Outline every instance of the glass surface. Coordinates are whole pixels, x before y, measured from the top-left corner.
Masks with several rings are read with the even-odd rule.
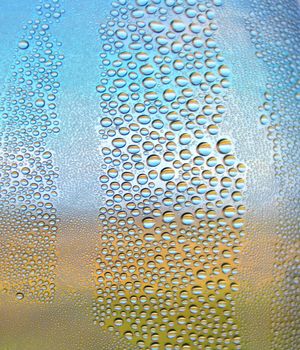
[[[0,81],[2,86],[0,100],[0,350],[138,349],[273,350],[296,350],[300,348],[299,327],[299,115],[300,92],[299,75],[299,4],[297,0],[43,0],[1,0],[0,5]]]

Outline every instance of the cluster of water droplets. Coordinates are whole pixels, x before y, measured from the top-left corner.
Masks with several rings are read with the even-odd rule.
[[[57,229],[57,222],[56,211],[53,201],[57,194],[56,179],[58,175],[58,170],[53,161],[53,154],[47,146],[47,138],[59,132],[59,124],[56,112],[56,99],[60,84],[58,80],[58,71],[62,63],[63,57],[60,53],[61,43],[56,40],[51,33],[51,25],[58,21],[63,11],[58,0],[41,1],[36,8],[35,19],[29,20],[23,28],[23,33],[18,43],[13,63],[9,72],[0,101],[0,170],[0,257],[1,269],[0,273],[1,289],[8,292],[14,292],[17,300],[25,298],[47,302],[53,300],[56,255],[55,248]]]
[[[269,72],[269,76],[263,103],[259,108],[260,116],[260,123],[266,127],[268,139],[272,140],[273,148],[274,170],[278,186],[276,204],[279,214],[279,221],[276,234],[277,243],[275,248],[274,283],[275,293],[272,299],[272,349],[294,349],[299,348],[300,339],[299,334],[299,276],[297,272],[299,268],[299,152],[299,145],[300,124],[298,115],[300,98],[299,63],[299,32],[300,28],[299,13],[299,6],[297,1],[289,1],[279,0],[275,2],[266,0],[251,0],[252,11],[247,19],[247,26],[256,49],[256,55],[266,63]]]
[[[237,326],[234,317],[234,295],[238,288],[236,278],[240,238],[243,234],[243,216],[245,208],[241,201],[245,183],[245,166],[236,158],[232,141],[227,137],[220,134],[220,126],[225,115],[226,90],[230,73],[215,39],[217,28],[215,6],[221,5],[221,1],[173,0],[139,0],[133,1],[120,0],[112,3],[113,8],[106,24],[102,24],[99,33],[102,41],[101,62],[102,77],[97,88],[100,98],[101,115],[99,131],[103,169],[100,179],[104,205],[100,210],[100,253],[97,259],[97,301],[95,305],[95,315],[97,322],[127,339],[135,346],[146,349],[238,349],[240,342]]]

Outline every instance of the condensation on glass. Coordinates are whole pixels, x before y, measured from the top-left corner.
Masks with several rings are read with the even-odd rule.
[[[105,1],[18,0],[16,4],[2,3],[3,59],[0,63],[2,90],[0,104],[0,349],[187,349],[297,350],[299,346],[299,163],[299,6],[297,1],[241,0],[129,0]]]

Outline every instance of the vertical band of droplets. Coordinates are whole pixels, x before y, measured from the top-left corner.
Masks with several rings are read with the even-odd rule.
[[[273,2],[266,0],[250,0],[252,10],[249,14],[246,24],[256,49],[256,56],[264,61],[267,67],[269,75],[264,96],[264,103],[259,107],[260,123],[266,127],[268,139],[272,142],[273,148],[274,171],[277,184],[277,197],[274,204],[278,210],[279,216],[276,232],[275,260],[273,272],[273,278],[274,294],[272,298],[272,350],[283,350],[296,349],[299,345],[299,277],[297,271],[299,267],[299,161],[299,145],[300,124],[299,120],[300,94],[299,74],[300,70],[299,53],[299,33],[300,29],[299,10],[299,3],[295,1],[288,1],[280,0]]]
[[[215,6],[220,6],[222,1],[172,0],[140,0],[132,1],[121,0],[113,2],[109,18],[99,31],[102,42],[101,61],[101,78],[97,87],[100,98],[101,117],[99,131],[103,169],[100,179],[100,185],[103,192],[103,206],[100,210],[100,243],[97,273],[98,296],[95,316],[100,325],[114,331],[141,349],[240,349],[239,331],[235,319],[234,296],[238,288],[236,278],[238,258],[245,208],[241,202],[245,179],[245,166],[236,158],[233,143],[227,136],[221,135],[221,124],[226,115],[226,89],[229,85],[230,72],[215,38],[218,26],[215,20]]]
[[[63,11],[58,0],[40,1],[35,11],[34,19],[28,21],[24,27],[4,88],[0,103],[0,133],[1,137],[0,164],[0,259],[1,267],[0,276],[2,291],[15,293],[17,299],[23,299],[49,302],[54,298],[55,280],[57,219],[54,201],[57,194],[56,180],[58,176],[58,169],[55,165],[53,152],[47,145],[48,139],[59,132],[59,124],[56,109],[56,99],[60,85],[58,78],[58,72],[62,63],[63,57],[60,52],[61,43],[51,34],[51,28],[60,18]]]

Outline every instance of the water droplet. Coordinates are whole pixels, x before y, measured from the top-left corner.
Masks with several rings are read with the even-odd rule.
[[[29,46],[29,42],[25,40],[21,40],[20,42],[19,40],[18,47],[23,50],[24,50],[28,48]]]

